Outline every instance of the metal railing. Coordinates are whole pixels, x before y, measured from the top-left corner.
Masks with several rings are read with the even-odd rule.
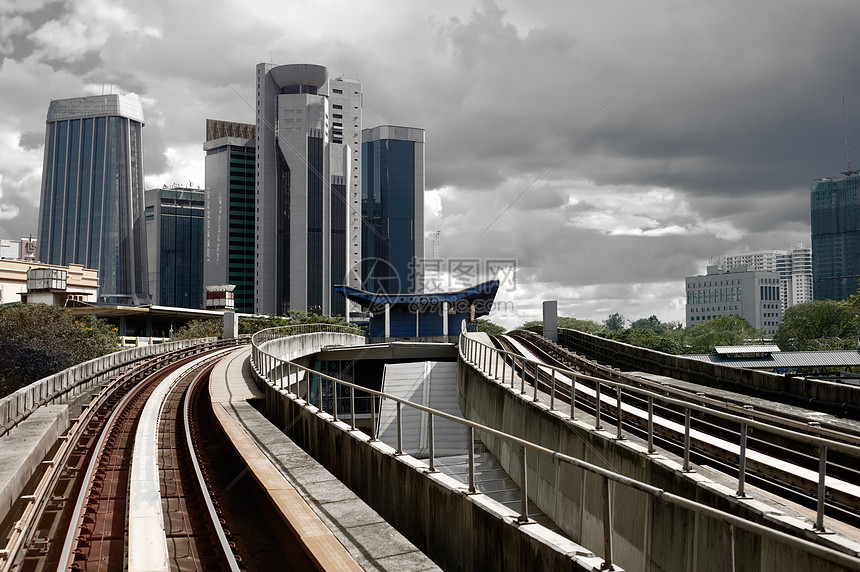
[[[593,430],[602,430],[601,417],[602,403],[608,401],[611,408],[613,399],[601,397],[603,387],[615,392],[614,405],[617,423],[615,439],[624,439],[622,427],[623,409],[622,401],[623,393],[631,394],[647,401],[647,450],[649,454],[655,453],[654,442],[654,402],[673,406],[683,411],[684,419],[683,442],[683,472],[693,472],[690,461],[691,447],[691,412],[706,414],[731,422],[739,424],[739,472],[737,498],[749,498],[745,490],[748,430],[752,428],[819,448],[819,456],[816,521],[813,530],[824,533],[824,502],[826,494],[826,460],[828,449],[860,457],[860,447],[847,443],[819,436],[802,433],[715,409],[709,406],[670,397],[618,381],[599,378],[564,368],[546,364],[486,344],[474,338],[462,335],[459,346],[461,355],[489,378],[501,384],[509,384],[514,390],[519,383],[521,395],[526,393],[526,374],[532,374],[537,378],[542,373],[550,378],[547,383],[550,387],[549,410],[556,410],[556,397],[560,384],[566,390],[569,385],[561,381],[565,378],[570,379],[570,406],[568,420],[576,420],[576,383],[592,386],[595,393],[594,419]],[[533,383],[533,401],[539,401],[538,384]]]
[[[661,489],[492,428],[388,394],[347,382],[271,354],[259,347],[257,340],[274,338],[264,335],[252,339],[252,369],[256,377],[313,414],[323,413],[320,391],[317,405],[299,395],[302,378],[315,375],[333,385],[335,395],[340,387],[350,388],[350,399],[358,390],[378,398],[396,402],[396,426],[397,444],[395,455],[403,455],[403,405],[428,414],[429,456],[427,460],[429,471],[435,471],[434,419],[443,419],[463,425],[468,429],[468,493],[477,493],[475,482],[474,430],[504,440],[519,450],[521,497],[519,523],[529,523],[528,510],[527,453],[547,456],[554,460],[576,467],[601,477],[603,502],[602,507],[605,569],[613,569],[613,554],[611,516],[611,482],[632,488],[668,503],[723,522],[728,525],[755,533],[842,566],[857,567],[860,560],[832,549],[782,532],[665,491]],[[458,346],[461,359],[477,370],[480,362],[485,366],[493,362],[488,357],[492,348],[461,334]],[[377,441],[377,410],[375,399],[371,399],[371,441]],[[353,412],[348,423],[349,431],[359,431]],[[338,409],[333,409],[332,422],[345,422],[338,416]],[[520,359],[520,369],[536,363]],[[653,399],[663,399],[660,395],[650,394]],[[268,377],[267,372],[275,373],[277,377]],[[536,467],[540,464],[536,462],[531,466]]]

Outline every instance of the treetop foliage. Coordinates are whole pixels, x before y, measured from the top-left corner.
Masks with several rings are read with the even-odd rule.
[[[44,304],[29,304],[17,303],[0,307],[0,396],[6,395],[33,382],[72,366],[118,350],[118,330],[107,322],[91,316],[75,317],[68,309]]]

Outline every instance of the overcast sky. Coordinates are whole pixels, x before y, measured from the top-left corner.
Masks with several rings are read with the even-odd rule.
[[[0,0],[0,238],[36,235],[46,115],[50,99],[112,92],[137,94],[144,103],[146,188],[177,182],[204,187],[204,126],[207,118],[254,122],[252,85],[257,62],[316,63],[363,82],[363,127],[389,123],[426,129],[426,231],[440,231],[439,255],[451,259],[517,259],[517,281],[498,295],[506,310],[490,318],[509,327],[538,317],[541,300],[558,299],[559,314],[601,321],[615,311],[633,320],[655,314],[662,320],[683,320],[685,276],[704,272],[709,256],[809,242],[809,189],[814,179],[846,170],[841,98],[847,96],[848,135],[860,163],[860,33],[860,1],[837,1],[549,0],[319,1],[148,0]]]

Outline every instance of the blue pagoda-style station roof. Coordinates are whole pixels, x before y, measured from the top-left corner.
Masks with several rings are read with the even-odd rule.
[[[370,324],[370,334],[372,338],[405,337],[409,338],[442,336],[459,332],[462,320],[470,321],[490,313],[494,299],[500,284],[498,280],[492,280],[456,292],[434,293],[374,293],[342,285],[334,286],[334,291],[343,295],[372,313]],[[388,325],[386,329],[386,313]]]

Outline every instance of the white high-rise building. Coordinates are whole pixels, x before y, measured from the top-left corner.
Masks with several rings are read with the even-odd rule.
[[[728,255],[712,259],[710,263],[725,268],[747,268],[754,271],[763,272],[779,272],[780,276],[781,310],[805,302],[812,300],[812,259],[811,248],[806,247],[802,244],[792,245],[791,250],[764,250]]]
[[[259,64],[256,71],[256,155],[254,297],[255,312],[283,314],[292,310],[329,314],[346,314],[346,298],[332,292],[332,286],[338,283],[360,288],[361,223],[361,119],[362,99],[360,82],[344,78],[330,79],[326,67],[309,64],[273,65]]]

